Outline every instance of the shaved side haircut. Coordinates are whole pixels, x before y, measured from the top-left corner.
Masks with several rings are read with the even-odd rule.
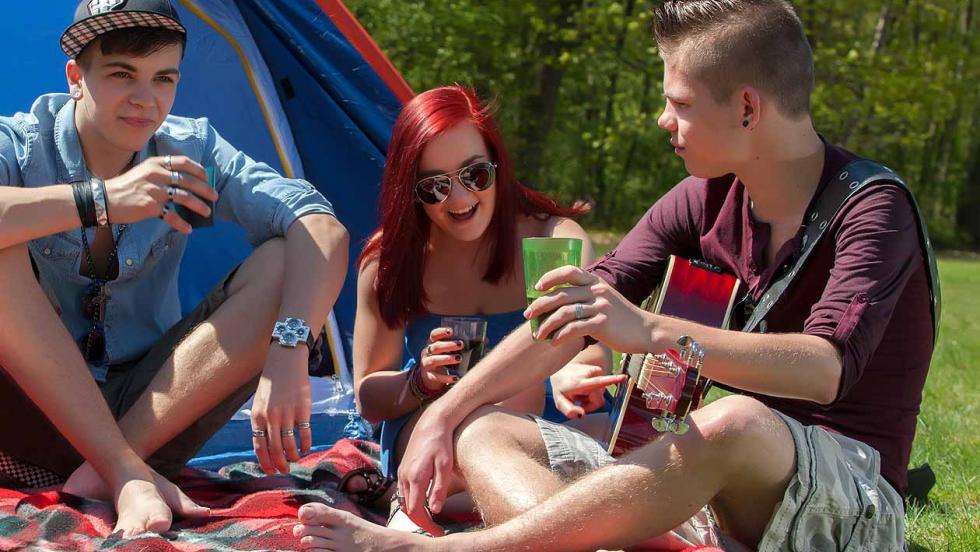
[[[660,54],[664,59],[676,55],[683,56],[680,61],[691,76],[706,84],[716,102],[728,102],[739,87],[751,86],[773,99],[778,110],[787,117],[800,118],[810,113],[810,97],[814,88],[813,54],[799,18],[791,4],[784,0],[667,0],[655,9],[654,35]]]

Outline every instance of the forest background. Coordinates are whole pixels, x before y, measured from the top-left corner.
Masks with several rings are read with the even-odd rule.
[[[656,119],[662,109],[662,67],[651,37],[651,11],[657,2],[627,0],[345,0],[415,91],[455,82],[472,85],[486,98],[495,98],[499,120],[521,181],[566,200],[588,199],[595,208],[583,222],[600,252],[611,248],[653,202],[686,174]],[[910,182],[926,215],[934,242],[946,250],[980,249],[980,34],[977,22],[980,0],[795,0],[814,50],[818,81],[812,111],[817,129],[829,140],[895,168]],[[977,552],[980,544],[980,374],[976,369],[980,353],[980,253],[947,252],[940,261],[944,306],[940,337],[924,393],[911,465],[930,464],[938,479],[927,504],[909,505],[906,534],[913,552]]]
[[[417,92],[454,81],[475,87],[483,97],[495,99],[498,118],[522,182],[568,201],[585,198],[595,206],[583,223],[590,228],[620,232],[629,228],[656,199],[687,174],[656,120],[663,106],[662,85],[663,66],[651,37],[652,10],[657,2],[628,0],[350,0],[346,3]],[[896,169],[911,185],[927,218],[934,243],[947,250],[980,248],[980,98],[980,35],[977,24],[979,0],[800,0],[793,2],[804,23],[815,56],[817,85],[813,100],[815,127],[830,141]]]

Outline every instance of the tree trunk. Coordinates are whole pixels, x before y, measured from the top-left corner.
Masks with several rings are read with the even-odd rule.
[[[572,16],[580,6],[579,0],[563,0],[559,2],[560,10],[555,10],[553,23],[557,25],[557,31],[544,36],[537,55],[530,57],[534,64],[540,64],[534,79],[535,84],[523,103],[519,135],[520,150],[523,161],[522,173],[533,186],[538,187],[542,180],[542,167],[545,148],[554,120],[561,93],[561,84],[566,70],[557,62],[562,49],[568,45],[559,39],[562,30],[571,27]],[[548,13],[548,3],[544,1],[542,11]]]
[[[600,151],[596,159],[595,181],[594,188],[600,204],[596,206],[598,212],[597,216],[601,220],[608,220],[612,212],[611,200],[612,196],[612,191],[608,185],[606,155]],[[603,141],[606,137],[606,130],[612,126],[614,117],[615,99],[618,88],[619,72],[615,71],[611,76],[606,94],[605,115],[597,136]],[[621,59],[627,37],[629,20],[632,16],[635,8],[636,0],[628,0],[624,10],[623,24],[616,39],[615,52],[616,59]]]

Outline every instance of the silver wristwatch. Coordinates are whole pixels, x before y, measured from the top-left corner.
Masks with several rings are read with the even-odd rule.
[[[272,341],[278,340],[279,344],[286,347],[294,348],[301,343],[306,343],[311,352],[314,348],[315,340],[310,328],[306,324],[304,320],[299,318],[287,317],[285,320],[276,322],[272,333]]]

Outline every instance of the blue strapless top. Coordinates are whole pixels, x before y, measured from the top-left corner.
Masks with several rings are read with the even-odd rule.
[[[405,328],[405,350],[403,354],[403,370],[410,368],[409,360],[418,362],[420,353],[428,344],[431,331],[441,325],[441,318],[449,315],[425,314],[414,319]],[[487,320],[487,331],[486,352],[499,343],[510,333],[526,321],[522,310],[478,316]],[[394,477],[397,467],[394,458],[394,449],[398,434],[413,412],[398,419],[383,422],[381,430],[381,457],[382,471],[387,475]],[[550,380],[545,380],[545,397],[544,418],[557,423],[568,420],[554,405]]]
[[[414,359],[417,363],[422,349],[428,345],[430,333],[434,329],[441,326],[441,319],[451,315],[426,314],[416,318],[407,325],[405,333],[406,348],[403,355],[403,369],[407,369],[409,360]],[[522,310],[484,315],[473,315],[487,320],[487,337],[485,355],[515,329],[526,322]],[[545,381],[545,405],[542,417],[556,423],[567,421],[566,417],[554,406],[553,393],[549,379]]]

